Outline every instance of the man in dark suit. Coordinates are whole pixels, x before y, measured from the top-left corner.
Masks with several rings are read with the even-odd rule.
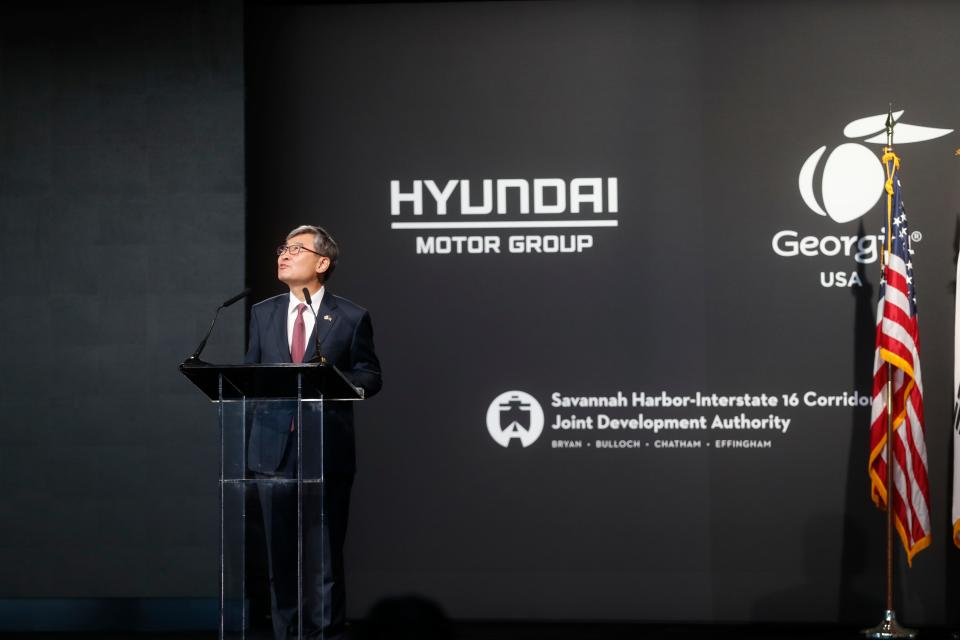
[[[298,434],[301,439],[303,483],[303,574],[303,637],[337,639],[344,635],[345,611],[344,569],[342,555],[355,462],[352,401],[303,404],[301,434],[295,432],[295,407],[290,403],[264,403],[256,408],[250,433],[247,465],[257,479],[267,540],[273,626],[276,640],[297,637],[297,512],[296,455]],[[338,246],[322,227],[300,226],[290,232],[278,251],[278,278],[290,291],[252,306],[246,363],[275,363],[308,362],[316,356],[316,342],[326,363],[336,366],[353,385],[361,388],[369,398],[381,388],[380,365],[374,350],[372,325],[368,311],[345,299],[329,293],[325,286],[337,264]],[[309,289],[313,313],[304,300],[303,288]],[[323,477],[322,510],[319,483],[305,483]],[[323,460],[319,454],[321,423],[323,436]]]

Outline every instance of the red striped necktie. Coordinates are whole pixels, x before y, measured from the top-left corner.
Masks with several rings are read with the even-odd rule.
[[[305,351],[306,339],[305,323],[303,318],[303,314],[307,307],[302,303],[297,306],[298,315],[295,321],[293,330],[290,350],[293,363],[302,363]],[[290,430],[292,433],[295,429],[295,425],[296,417],[291,418]]]
[[[303,314],[307,307],[302,303],[297,306],[298,315],[294,324],[290,350],[293,363],[302,363],[305,352],[306,342],[306,338],[305,323],[303,318]]]

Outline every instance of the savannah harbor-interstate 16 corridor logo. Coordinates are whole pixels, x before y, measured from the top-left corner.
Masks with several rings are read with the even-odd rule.
[[[600,395],[571,395],[554,390],[542,404],[529,393],[515,389],[497,394],[486,408],[485,427],[495,446],[520,451],[545,442],[550,450],[639,451],[673,450],[695,451],[726,449],[769,450],[792,434],[796,409],[802,406],[821,412],[842,411],[854,406],[869,407],[873,396],[856,392],[822,393],[810,390],[775,393],[755,391],[723,394],[702,390],[679,392],[616,389]]]
[[[845,142],[828,151],[827,145],[822,145],[811,153],[799,169],[798,186],[802,200],[813,213],[841,224],[856,221],[875,208],[884,193],[885,171],[876,151],[867,144],[881,148],[886,144],[886,113],[852,120],[843,128],[843,135],[854,142]],[[783,229],[775,233],[771,242],[774,253],[783,258],[805,257],[812,258],[844,256],[853,259],[855,264],[838,271],[820,271],[820,284],[824,287],[849,287],[862,285],[860,265],[875,263],[879,258],[883,240],[883,230],[876,234],[854,235],[803,235],[795,229]],[[954,129],[935,128],[904,123],[899,120],[903,110],[892,113],[895,122],[893,143],[897,145],[928,141],[950,134]],[[914,231],[911,239],[916,242],[922,238],[920,231]],[[814,187],[818,173],[820,177],[819,195]],[[826,160],[821,164],[821,160],[826,154]]]
[[[495,442],[503,447],[508,447],[515,439],[525,448],[533,444],[543,432],[545,420],[542,405],[531,395],[522,391],[507,391],[497,396],[489,406],[486,416],[487,429]]]

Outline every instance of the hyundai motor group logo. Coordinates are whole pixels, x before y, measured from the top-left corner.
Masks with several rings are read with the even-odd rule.
[[[528,393],[521,391],[507,391],[497,396],[489,406],[486,416],[486,420],[488,431],[495,442],[504,447],[509,447],[512,441],[518,440],[524,449],[535,442],[543,432],[544,424],[544,412],[538,401]]]
[[[820,199],[815,196],[814,177],[821,160],[828,148],[824,145],[814,151],[803,164],[799,174],[799,190],[806,205],[818,215],[828,217],[841,224],[859,218],[871,210],[881,197],[885,180],[884,169],[875,151],[861,143],[885,145],[887,140],[886,129],[886,113],[853,120],[842,130],[845,138],[861,140],[840,144],[829,153],[823,166]],[[894,145],[926,141],[947,135],[954,130],[913,125],[899,122],[904,111],[893,112],[894,122]]]

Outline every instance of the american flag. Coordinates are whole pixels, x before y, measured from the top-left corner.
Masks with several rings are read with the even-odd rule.
[[[955,313],[954,378],[954,388],[956,392],[954,400],[954,412],[953,435],[954,457],[953,491],[951,517],[954,544],[960,549],[960,260],[958,260],[957,267]]]
[[[885,261],[882,272],[878,304],[870,442],[869,472],[873,502],[880,508],[888,507],[886,484],[887,464],[887,401],[888,363],[892,378],[893,454],[893,509],[894,523],[904,546],[910,565],[915,554],[929,545],[931,540],[929,495],[923,405],[923,389],[920,361],[916,291],[913,272],[911,242],[902,200],[899,172],[899,158],[888,148],[883,157],[887,178],[886,182],[888,221],[884,246]]]

